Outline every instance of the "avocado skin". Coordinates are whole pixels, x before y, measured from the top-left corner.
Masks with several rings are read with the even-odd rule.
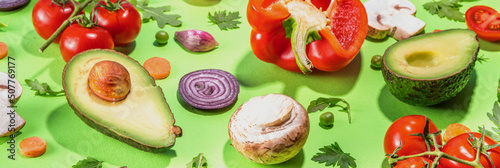
[[[439,78],[433,79],[416,79],[403,76],[397,74],[386,66],[385,56],[383,58],[382,73],[388,89],[396,98],[405,103],[417,106],[431,106],[447,100],[457,95],[467,84],[471,77],[479,49],[479,44],[475,50],[469,63],[468,66],[453,74]],[[394,44],[385,51],[387,52]],[[476,36],[476,42],[479,43],[477,38]]]
[[[170,149],[175,143],[175,142],[169,146],[161,147],[149,146],[145,144],[136,141],[130,138],[127,138],[115,132],[109,128],[100,124],[97,122],[91,119],[86,116],[76,108],[70,97],[66,93],[66,98],[70,106],[73,110],[76,115],[87,125],[92,128],[108,136],[118,140],[127,144],[133,147],[147,152],[156,153],[164,152]],[[142,67],[137,61],[124,54],[117,52],[113,50],[99,49],[92,49],[86,51],[79,54],[78,55],[93,51],[105,51],[117,53],[131,60],[137,64],[137,65]],[[180,127],[174,125],[172,130],[176,135],[180,136],[182,131]],[[66,83],[64,78],[66,75],[66,70],[69,64],[66,65],[63,71],[63,87],[66,92]],[[162,95],[164,94],[161,88],[157,86]],[[154,81],[154,77],[153,79],[150,75],[149,78]],[[165,97],[163,97],[163,101],[166,103]],[[156,87],[156,82],[152,84]],[[174,123],[175,125],[175,118]]]

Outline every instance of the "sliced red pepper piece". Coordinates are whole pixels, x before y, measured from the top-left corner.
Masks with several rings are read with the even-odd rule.
[[[323,71],[335,71],[347,66],[357,54],[366,36],[368,28],[366,12],[362,3],[358,0],[309,1],[299,0],[250,0],[247,10],[247,19],[252,27],[251,40],[252,49],[257,57],[263,61],[273,63],[287,70],[297,72],[310,73],[313,67]]]

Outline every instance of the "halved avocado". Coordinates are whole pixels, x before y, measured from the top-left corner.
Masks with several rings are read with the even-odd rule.
[[[97,49],[87,51],[77,55],[71,60],[67,64],[64,69],[63,76],[63,85],[68,103],[73,109],[76,115],[81,119],[89,126],[105,134],[128,144],[138,149],[150,152],[161,152],[167,150],[174,145],[176,139],[181,133],[180,127],[174,125],[175,120],[165,99],[161,88],[155,84],[154,80],[149,74],[138,62],[123,54],[110,50],[105,50]],[[129,72],[130,80],[130,90],[128,94],[124,99],[117,101],[111,101],[105,100],[95,95],[93,91],[89,88],[89,75],[95,64],[102,61],[112,61],[121,64]]]
[[[466,29],[453,29],[417,36],[395,43],[386,50],[383,59],[382,72],[389,91],[398,99],[408,104],[420,106],[430,106],[452,98],[464,88],[470,79],[475,63],[479,49],[479,44],[476,35],[473,31]]]

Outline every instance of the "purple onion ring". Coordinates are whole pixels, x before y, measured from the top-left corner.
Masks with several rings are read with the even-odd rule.
[[[239,84],[237,80],[233,75],[228,72],[222,70],[216,69],[205,69],[192,72],[187,74],[182,77],[179,83],[179,93],[183,100],[187,103],[196,108],[203,109],[219,109],[230,105],[236,100],[239,93]]]

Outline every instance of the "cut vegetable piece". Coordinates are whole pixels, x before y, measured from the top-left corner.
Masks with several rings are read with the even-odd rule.
[[[22,155],[28,157],[36,157],[40,156],[46,152],[47,144],[45,140],[39,137],[35,137],[30,137],[22,140],[19,144],[19,150]]]
[[[31,1],[29,0],[0,0],[0,11],[9,11],[17,9],[22,7],[26,5]]]
[[[23,128],[26,122],[25,121],[22,117],[18,115],[16,111],[12,108],[6,106],[10,105],[7,103],[9,102],[5,103],[7,101],[3,101],[0,105],[0,137],[4,137],[9,136],[17,132]]]
[[[154,79],[163,79],[168,77],[171,71],[171,67],[170,63],[167,59],[159,57],[152,57],[145,61],[143,66]]]
[[[162,91],[160,87],[156,85],[154,80],[144,68],[137,62],[131,58],[123,54],[110,50],[95,49],[81,53],[68,62],[63,72],[63,85],[68,102],[74,110],[76,115],[89,126],[105,134],[130,145],[138,149],[150,152],[162,152],[167,150],[175,144],[176,137],[180,136],[182,131],[179,127],[174,125],[175,120]],[[119,63],[129,71],[131,84],[130,92],[125,99],[118,102],[113,102],[104,100],[98,97],[90,91],[88,83],[90,71],[95,64],[105,60]]]
[[[281,94],[271,94],[263,96],[254,97],[241,105],[232,116],[229,122],[229,126],[228,130],[232,146],[240,153],[247,158],[255,162],[263,164],[276,164],[284,162],[292,158],[301,150],[307,139],[310,127],[308,115],[304,107],[291,97]]]
[[[448,125],[443,134],[443,140],[445,143],[449,141],[451,139],[455,137],[464,133],[466,133],[471,132],[470,128],[462,124],[458,123],[455,123]]]
[[[470,79],[475,63],[479,49],[479,44],[476,35],[473,31],[466,29],[456,29],[454,30],[448,30],[416,36],[409,39],[397,42],[386,50],[383,59],[382,71],[389,91],[397,98],[402,101],[412,105],[427,106],[439,103],[453,97],[463,89]]]
[[[5,43],[0,41],[0,59],[1,59],[7,56],[8,52],[8,45]]]
[[[364,3],[367,12],[368,20],[368,24],[369,28],[367,36],[376,39],[383,39],[388,35],[393,37],[398,40],[406,39],[419,33],[423,30],[426,24],[421,20],[415,17],[416,8],[410,1],[406,0],[369,0]]]
[[[15,79],[10,77],[8,73],[0,72],[0,101],[1,105],[9,106],[10,105],[15,105],[19,99],[22,94],[23,89],[21,85],[18,80]]]
[[[239,93],[239,84],[237,80],[233,75],[228,72],[222,70],[214,69],[206,69],[192,72],[185,75],[181,78],[179,85],[179,93],[183,100],[192,106],[201,109],[219,109],[228,106],[234,102],[237,98]]]

